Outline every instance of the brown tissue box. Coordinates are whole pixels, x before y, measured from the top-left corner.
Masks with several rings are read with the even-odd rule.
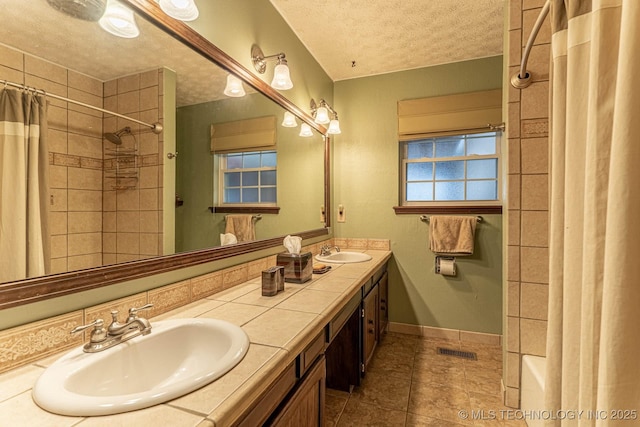
[[[299,254],[281,253],[277,255],[277,266],[284,266],[284,278],[285,282],[300,283],[304,283],[312,279],[313,267],[313,260],[311,252]]]

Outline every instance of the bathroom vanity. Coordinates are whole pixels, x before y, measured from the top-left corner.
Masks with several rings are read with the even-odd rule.
[[[284,291],[273,297],[262,297],[260,278],[250,280],[150,319],[152,326],[154,321],[181,318],[209,318],[225,320],[241,326],[250,339],[249,349],[243,360],[223,377],[195,391],[166,403],[135,411],[99,418],[105,422],[126,425],[197,425],[201,427],[243,425],[323,425],[325,378],[336,377],[335,366],[330,361],[330,349],[345,336],[344,348],[349,348],[354,358],[351,367],[357,382],[361,376],[386,320],[386,264],[391,255],[389,250],[364,250],[373,257],[370,261],[350,264],[332,265],[331,271],[322,275],[314,275],[312,280],[303,284],[287,283]],[[31,388],[44,369],[59,358],[58,354],[0,375],[0,389],[5,397],[0,403],[2,419],[12,419],[12,425],[80,425],[93,422],[92,418],[54,415],[39,408],[31,399]],[[183,283],[169,286],[174,293]]]

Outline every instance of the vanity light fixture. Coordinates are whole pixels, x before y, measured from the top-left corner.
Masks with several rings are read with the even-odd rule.
[[[283,128],[284,127],[297,127],[297,122],[295,117],[291,112],[285,111],[284,115],[284,119],[282,123]]]
[[[302,123],[301,126],[301,128],[299,136],[304,137],[309,137],[313,136],[313,133],[311,127],[306,123]]]
[[[226,86],[224,90],[224,94],[230,97],[242,97],[246,95],[243,85],[242,81],[234,75],[230,74],[227,77],[227,81]]]
[[[104,14],[99,21],[99,25],[106,31],[116,36],[126,38],[136,38],[139,34],[139,30],[136,24],[133,11],[117,0],[108,0],[106,10]]]
[[[319,124],[329,124],[329,129],[328,127],[327,133],[332,134],[340,134],[341,132],[337,113],[324,99],[320,99],[317,105],[315,100],[311,99],[310,105],[311,109],[311,114],[315,122]]]
[[[162,10],[168,15],[178,20],[185,21],[192,21],[198,18],[199,12],[194,0],[159,0],[159,4]]]
[[[251,56],[254,67],[259,74],[264,74],[266,70],[266,60],[274,58],[277,60],[277,64],[274,70],[274,76],[271,85],[274,89],[283,90],[287,90],[293,87],[287,62],[284,52],[273,55],[265,56],[260,47],[254,44],[251,49]]]

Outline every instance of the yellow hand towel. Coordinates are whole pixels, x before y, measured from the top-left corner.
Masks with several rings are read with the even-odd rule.
[[[225,233],[230,233],[236,236],[238,242],[255,241],[255,228],[252,215],[228,215],[225,217],[226,221]]]
[[[474,238],[477,221],[476,216],[431,216],[430,221],[430,230],[429,249],[435,253],[442,253],[454,255],[472,255],[474,250]]]

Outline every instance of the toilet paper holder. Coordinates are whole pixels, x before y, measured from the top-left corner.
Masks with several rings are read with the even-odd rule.
[[[435,273],[437,274],[450,275],[456,275],[456,263],[455,265],[456,258],[452,256],[436,256],[435,259]],[[441,263],[442,261],[451,262],[453,263],[453,271],[442,271],[441,267]]]

